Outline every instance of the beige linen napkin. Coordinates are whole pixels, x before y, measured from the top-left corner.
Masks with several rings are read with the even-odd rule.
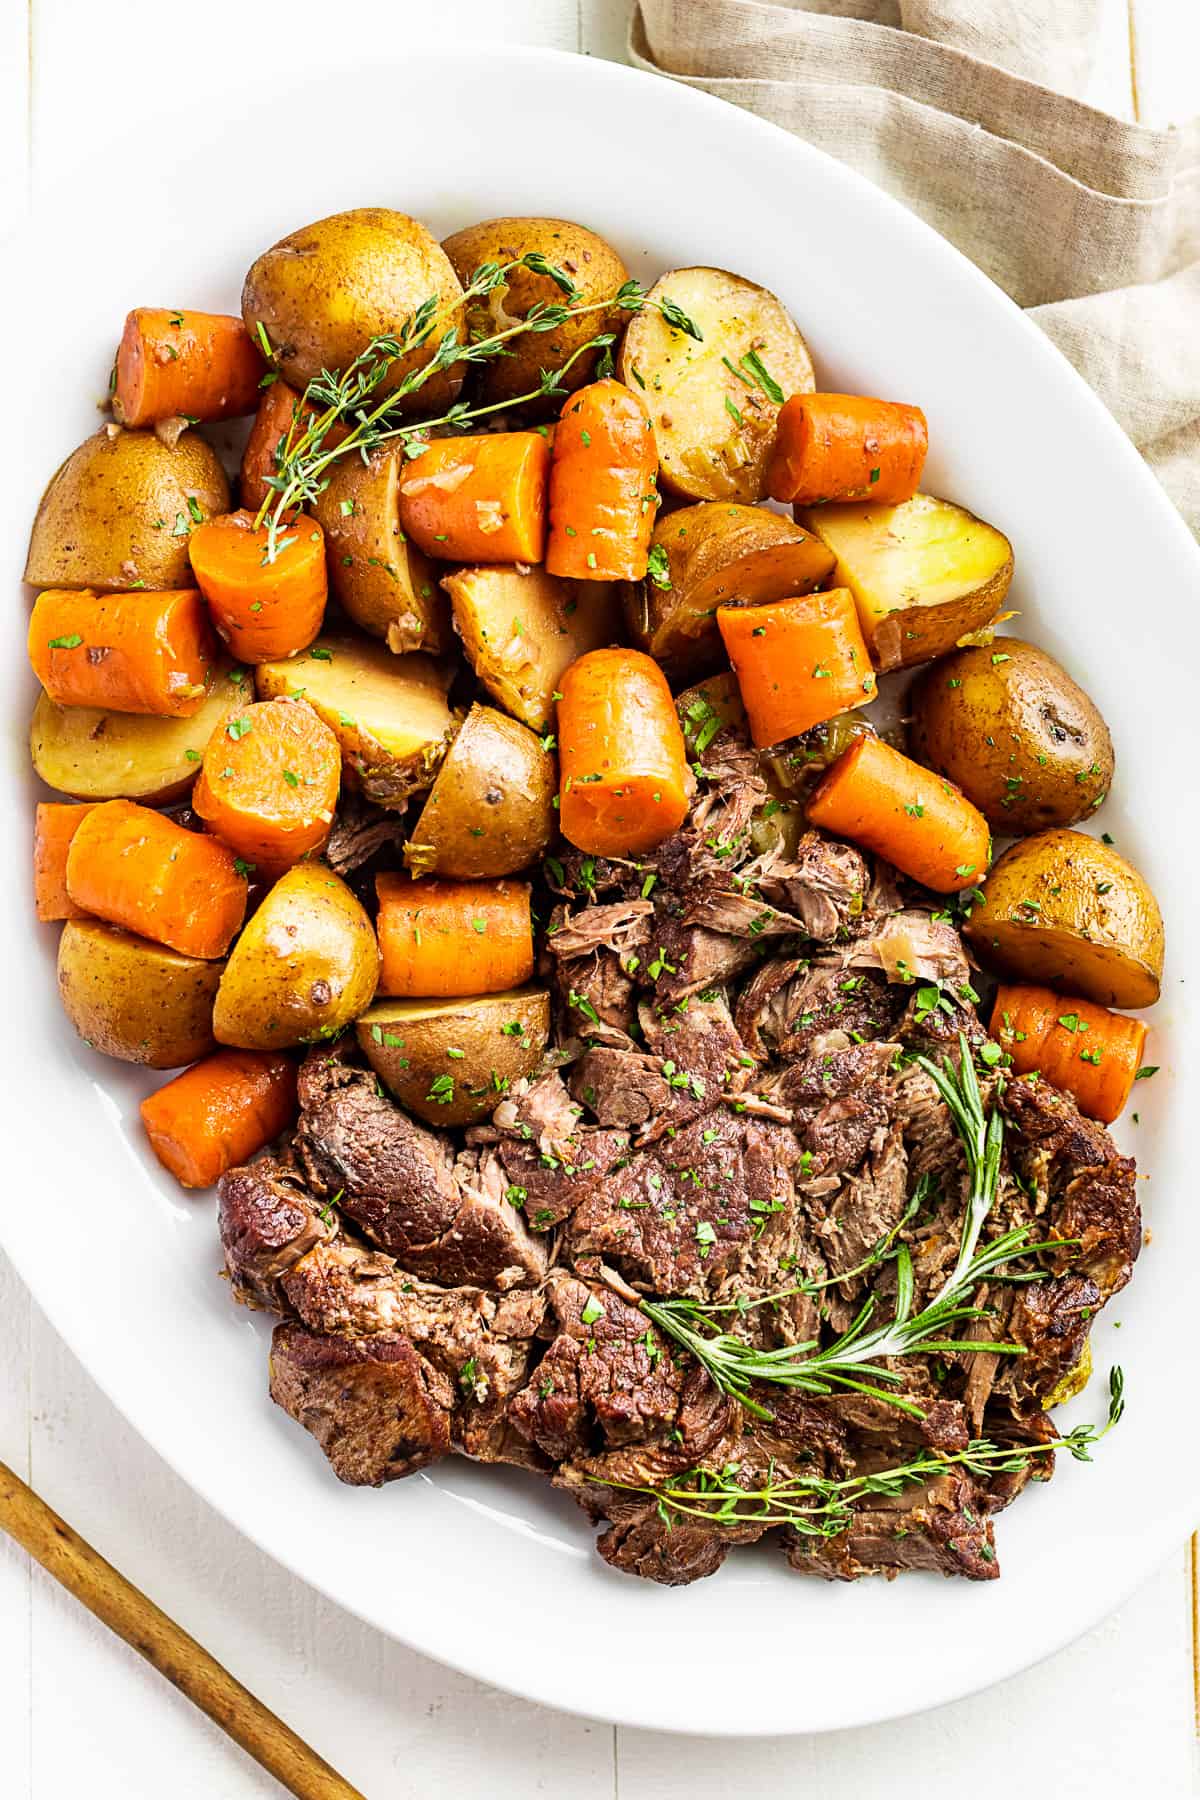
[[[1125,122],[1087,105],[1076,96],[1088,78],[1102,0],[727,0],[636,0],[629,39],[632,61],[734,102],[786,128],[849,164],[924,218],[1010,293],[1080,370],[1129,433],[1194,530],[1200,535],[1200,119],[1163,131]]]

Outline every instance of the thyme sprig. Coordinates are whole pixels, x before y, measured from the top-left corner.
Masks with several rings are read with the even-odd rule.
[[[541,371],[538,385],[527,394],[485,406],[456,402],[437,417],[418,421],[401,419],[409,401],[434,376],[461,364],[474,365],[508,355],[513,339],[554,331],[569,321],[615,310],[633,314],[651,306],[671,328],[703,342],[702,330],[668,295],[652,300],[643,285],[632,278],[605,299],[585,303],[569,275],[537,251],[505,262],[481,264],[472,274],[455,311],[503,286],[514,269],[524,268],[550,279],[565,296],[563,302],[537,302],[518,322],[485,337],[462,337],[456,324],[443,331],[431,356],[382,396],[376,397],[394,362],[432,343],[443,311],[437,296],[430,296],[392,333],[375,335],[344,371],[321,370],[307,385],[286,436],[275,450],[275,472],[265,478],[269,491],[255,522],[268,528],[265,562],[273,561],[280,548],[279,531],[294,509],[311,506],[328,484],[328,470],[334,462],[355,451],[364,459],[383,442],[401,438],[408,454],[419,454],[431,428],[457,429],[489,415],[549,397],[566,397],[561,379],[580,358],[598,348],[609,370],[615,333],[602,331],[581,345],[557,368]],[[328,442],[330,432],[338,425],[348,427],[336,442]],[[275,354],[260,327],[266,351]],[[314,415],[303,423],[306,407]]]
[[[738,1400],[753,1417],[770,1418],[769,1410],[751,1394],[754,1383],[763,1383],[811,1394],[852,1391],[870,1395],[918,1418],[925,1415],[919,1404],[896,1391],[904,1382],[904,1374],[887,1363],[915,1355],[974,1353],[1022,1355],[1022,1345],[951,1335],[959,1325],[989,1316],[971,1298],[982,1281],[1014,1259],[1062,1245],[1057,1241],[1033,1242],[1027,1225],[1010,1230],[980,1248],[979,1239],[999,1189],[1004,1120],[995,1108],[986,1117],[969,1047],[960,1033],[960,1068],[945,1058],[941,1067],[919,1058],[944,1099],[962,1142],[968,1170],[969,1192],[956,1264],[938,1292],[915,1313],[912,1257],[907,1245],[881,1240],[858,1271],[885,1257],[896,1264],[895,1314],[886,1323],[871,1325],[877,1309],[877,1295],[869,1295],[846,1331],[824,1348],[816,1338],[763,1351],[715,1325],[715,1318],[734,1308],[682,1299],[639,1300],[640,1309],[664,1333],[700,1362],[720,1389]],[[812,1289],[801,1284],[761,1303]]]
[[[695,1467],[659,1486],[615,1482],[598,1475],[589,1477],[595,1484],[652,1498],[668,1530],[680,1519],[693,1519],[722,1528],[743,1525],[788,1526],[801,1535],[819,1538],[835,1537],[851,1523],[855,1504],[870,1496],[898,1497],[908,1486],[936,1477],[954,1467],[984,1478],[1030,1468],[1034,1479],[1045,1479],[1036,1473],[1038,1460],[1064,1449],[1077,1461],[1091,1462],[1091,1451],[1119,1421],[1124,1409],[1124,1378],[1119,1365],[1110,1369],[1108,1414],[1103,1425],[1083,1424],[1049,1442],[1003,1446],[986,1439],[973,1439],[963,1451],[952,1453],[923,1453],[902,1464],[838,1481],[815,1473],[775,1477],[773,1463],[768,1465],[764,1479],[746,1484],[741,1463],[731,1462],[716,1470]]]

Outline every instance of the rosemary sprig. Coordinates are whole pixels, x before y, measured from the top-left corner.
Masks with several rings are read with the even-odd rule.
[[[1110,1371],[1108,1413],[1103,1425],[1082,1424],[1051,1442],[1003,1446],[979,1438],[957,1453],[922,1454],[903,1464],[838,1481],[814,1473],[775,1478],[772,1463],[758,1485],[743,1485],[741,1463],[728,1463],[718,1470],[694,1467],[660,1486],[615,1482],[598,1475],[589,1477],[595,1484],[652,1498],[669,1530],[678,1519],[696,1519],[710,1525],[729,1527],[750,1523],[766,1527],[786,1525],[805,1536],[824,1538],[836,1536],[850,1524],[856,1503],[872,1495],[898,1497],[907,1486],[938,1476],[954,1466],[984,1478],[1020,1470],[1059,1450],[1066,1450],[1076,1461],[1090,1462],[1092,1450],[1120,1420],[1124,1407],[1124,1377],[1119,1365]]]
[[[322,371],[307,384],[302,399],[315,415],[301,426],[302,406],[275,454],[276,472],[265,479],[271,492],[256,516],[259,527],[266,521],[268,537],[264,561],[271,562],[278,553],[280,527],[295,508],[311,505],[328,484],[327,469],[341,457],[355,451],[365,459],[379,444],[399,437],[410,454],[420,454],[421,441],[435,425],[459,428],[482,417],[548,397],[566,396],[560,378],[583,356],[599,347],[610,367],[614,333],[600,333],[576,349],[557,369],[543,370],[536,390],[504,402],[475,406],[456,402],[438,417],[413,422],[399,418],[412,396],[437,374],[460,364],[477,364],[508,354],[510,342],[518,337],[552,331],[571,320],[614,309],[634,314],[651,305],[671,328],[702,342],[700,327],[668,296],[652,301],[642,284],[632,279],[603,300],[585,303],[567,273],[536,251],[506,262],[481,264],[472,274],[456,310],[504,285],[514,268],[524,268],[550,279],[565,296],[564,302],[538,302],[521,321],[486,337],[463,340],[456,325],[444,331],[429,359],[371,405],[394,362],[431,343],[438,325],[438,297],[428,297],[394,333],[375,336],[343,372]],[[331,429],[341,423],[350,427],[336,443],[326,443]]]
[[[1031,1241],[1029,1227],[1014,1228],[979,1249],[979,1238],[997,1197],[1004,1122],[995,1108],[985,1120],[978,1082],[965,1036],[960,1035],[961,1068],[945,1059],[942,1068],[919,1058],[948,1106],[965,1150],[970,1188],[956,1265],[934,1297],[913,1314],[913,1264],[907,1245],[888,1246],[886,1254],[896,1265],[895,1313],[889,1322],[871,1327],[877,1296],[870,1294],[848,1329],[823,1349],[816,1338],[763,1351],[712,1325],[713,1318],[731,1309],[683,1299],[639,1300],[640,1308],[655,1325],[701,1363],[717,1386],[738,1400],[753,1417],[770,1418],[770,1413],[751,1393],[752,1384],[763,1383],[817,1395],[842,1390],[868,1394],[916,1417],[925,1416],[919,1404],[894,1391],[903,1385],[903,1375],[885,1363],[910,1356],[969,1351],[1022,1355],[1022,1346],[974,1338],[966,1342],[949,1334],[959,1325],[988,1315],[970,1302],[974,1290],[989,1275],[1016,1258],[1061,1245]]]

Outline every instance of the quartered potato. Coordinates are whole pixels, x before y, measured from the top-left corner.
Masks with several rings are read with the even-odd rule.
[[[836,559],[817,537],[789,520],[763,508],[723,502],[706,502],[674,510],[657,521],[651,542],[650,571],[641,583],[628,585],[625,595],[626,615],[635,643],[681,679],[726,660],[716,621],[716,607],[729,602],[761,603],[809,593],[829,577]]]
[[[398,506],[399,473],[404,461],[403,451],[394,444],[376,451],[365,464],[359,456],[348,455],[331,466],[327,486],[312,509],[325,534],[330,587],[346,613],[370,635],[385,640],[389,649],[397,654],[423,649],[436,653],[447,648],[446,607],[429,562],[401,530]]]
[[[500,877],[523,869],[543,854],[554,833],[553,797],[557,786],[556,761],[531,729],[497,710],[477,703],[471,708],[441,766],[403,855],[414,875],[434,874],[465,879]]]
[[[941,659],[920,674],[909,695],[909,746],[916,759],[950,778],[982,812],[997,833],[1013,835],[1071,824],[1095,812],[1112,785],[1115,757],[1109,730],[1095,705],[1052,656],[1033,644],[1005,636],[986,647],[968,647]]]
[[[23,580],[38,587],[170,591],[194,586],[187,554],[192,525],[230,511],[230,486],[214,449],[196,433],[184,430],[172,449],[151,430],[127,430],[108,424],[82,443],[55,473],[41,498],[31,536]]]
[[[444,240],[443,247],[464,287],[481,263],[507,263],[536,251],[568,276],[577,291],[576,304],[591,305],[615,296],[629,276],[620,256],[606,240],[584,226],[564,220],[541,217],[501,217],[468,227]],[[629,315],[615,307],[567,320],[553,330],[521,336],[511,342],[510,354],[481,364],[478,374],[478,398],[487,403],[507,402],[538,392],[542,370],[560,370],[570,357],[598,335],[619,331]],[[563,306],[565,293],[551,278],[523,268],[512,271],[505,284],[472,301],[466,310],[469,337],[493,336],[525,318],[535,304]],[[593,378],[600,351],[591,351],[575,360],[557,385],[572,393]],[[562,397],[544,402],[544,410],[557,413]]]
[[[1164,954],[1163,922],[1157,902],[1143,876],[1108,844],[1073,830],[1049,830],[1014,844],[997,862],[983,885],[984,898],[963,928],[966,936],[983,962],[1021,981],[1048,986],[1113,1007],[1135,1010],[1152,1004],[1159,996]]]
[[[91,1048],[121,1060],[157,1069],[179,1068],[206,1055],[214,1049],[213,1008],[224,963],[190,957],[95,919],[77,919],[64,924],[58,950],[58,984],[62,1004],[75,1029]]]
[[[379,643],[324,635],[298,657],[258,665],[254,674],[259,698],[303,696],[337,736],[342,750],[344,770],[369,798],[384,806],[401,806],[411,794],[429,786],[453,733],[455,720],[446,699],[451,673],[422,652],[397,657]]]
[[[622,636],[615,584],[554,577],[540,567],[484,565],[459,569],[440,582],[450,597],[455,625],[467,659],[480,682],[507,712],[535,730],[544,731],[554,715],[555,699],[565,667],[588,651],[617,642]]]
[[[37,774],[49,787],[86,801],[103,801],[121,797],[156,805],[184,796],[196,780],[206,743],[230,711],[244,704],[251,691],[248,670],[226,666],[215,678],[211,689],[199,710],[186,720],[55,705],[43,691],[35,706],[30,733],[31,756]]]
[[[670,326],[649,303],[633,317],[626,331],[618,363],[619,378],[642,395],[652,415],[663,487],[696,500],[760,500],[779,406],[793,394],[815,389],[812,361],[799,330],[775,295],[748,280],[720,269],[699,267],[671,271],[651,288],[648,300],[669,299],[690,316],[702,334],[701,342]]]
[[[298,393],[323,370],[344,372],[378,334],[396,335],[428,297],[436,297],[438,306],[430,336],[424,344],[392,361],[375,392],[380,396],[394,391],[409,374],[426,367],[447,329],[460,323],[462,290],[447,256],[423,224],[402,213],[376,206],[336,214],[291,233],[256,259],[245,280],[241,308],[248,331],[257,340],[260,325],[273,348],[276,368]],[[465,365],[460,364],[429,377],[403,405],[407,411],[429,414],[454,400],[461,386]]]
[[[379,1000],[359,1019],[356,1029],[359,1044],[376,1073],[405,1109],[437,1126],[463,1126],[488,1117],[511,1085],[537,1068],[551,1029],[549,993],[530,987],[459,1000]]]
[[[274,884],[237,939],[220,980],[213,1017],[214,1034],[220,1043],[245,1048],[270,1050],[334,1036],[365,1010],[374,996],[379,976],[379,952],[371,921],[350,888],[324,865],[300,862]]]
[[[960,506],[921,493],[894,508],[852,504],[796,509],[797,520],[824,542],[837,558],[832,584],[849,588],[856,602],[863,634],[877,668],[886,671],[931,660],[950,651],[994,621],[1009,587],[1013,568],[1012,547],[1004,535]]]

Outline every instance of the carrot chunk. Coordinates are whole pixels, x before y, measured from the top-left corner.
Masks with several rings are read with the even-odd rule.
[[[615,648],[590,651],[570,665],[563,674],[557,715],[560,762],[560,829],[570,842],[591,855],[632,856],[656,846],[678,829],[686,815],[691,784],[684,740],[668,684],[659,666],[643,652]]]
[[[126,427],[140,427],[183,415],[192,421],[221,420],[254,411],[265,364],[240,317],[159,308],[138,308],[128,313],[117,355],[113,413]]]
[[[66,864],[70,845],[79,826],[94,808],[92,804],[40,803],[36,807],[34,853],[34,889],[36,916],[42,923],[87,917],[86,913],[71,900],[66,888]]]
[[[846,589],[836,589],[753,606],[724,605],[717,610],[717,622],[745,704],[755,745],[760,748],[778,743],[875,697],[876,683],[852,594]]]
[[[550,452],[546,437],[536,431],[438,439],[428,444],[404,472],[399,485],[401,526],[427,556],[455,561],[497,563],[538,563],[544,556],[547,475]]]
[[[418,880],[394,873],[381,873],[375,878],[379,905],[377,932],[382,959],[379,994],[406,997],[457,997],[503,991],[526,983],[533,973],[534,959],[529,884],[510,880],[482,881]]]
[[[550,469],[549,500],[550,524],[545,566],[552,575],[597,580],[639,580],[645,576],[656,509],[657,452],[650,415],[639,397],[619,382],[607,378],[587,386],[566,403],[555,435]]]
[[[246,1161],[293,1122],[297,1109],[295,1065],[281,1054],[228,1048],[207,1058],[175,1077],[141,1103],[140,1116],[156,1158],[183,1186],[196,1189],[212,1186],[227,1170]]]
[[[1084,1115],[1109,1125],[1125,1107],[1141,1064],[1147,1028],[1141,1020],[1115,1012],[1088,1000],[1065,996],[1035,985],[1001,985],[997,991],[990,1024],[991,1035],[1011,1057],[1016,1074],[1038,1073],[1056,1087],[1072,1094]]]
[[[192,808],[218,837],[262,875],[275,877],[304,857],[321,849],[329,837],[340,780],[340,751],[336,736],[304,700],[275,699],[251,704],[210,739],[192,797]]]
[[[184,719],[198,712],[209,689],[216,649],[206,611],[196,588],[156,593],[136,592],[106,594],[51,589],[41,593],[34,604],[28,631],[28,653],[35,673],[52,701],[57,704]]]
[[[776,500],[804,505],[869,499],[873,504],[891,505],[910,500],[919,488],[928,443],[926,419],[918,407],[855,395],[808,393],[789,397],[778,414],[776,438],[766,475],[767,492]]]
[[[981,882],[991,854],[988,822],[955,786],[875,737],[863,735],[839,757],[817,785],[807,805],[809,822],[861,845],[934,891],[955,892]]]
[[[223,956],[244,918],[248,892],[246,878],[237,868],[233,852],[210,836],[188,831],[164,815],[123,799],[96,805],[76,831],[68,853],[66,876],[68,897],[85,912],[194,958],[215,959]]]
[[[255,664],[282,659],[308,647],[320,632],[328,590],[324,535],[318,522],[304,514],[291,517],[278,538],[275,560],[268,560],[268,530],[255,527],[252,513],[242,510],[203,523],[192,534],[188,547],[193,569],[219,634],[241,660]]]
[[[239,492],[241,506],[255,513],[274,493],[267,479],[278,474],[278,453],[292,431],[295,442],[316,415],[313,408],[293,389],[281,380],[277,380],[261,392],[255,417],[243,453],[240,469]]]

